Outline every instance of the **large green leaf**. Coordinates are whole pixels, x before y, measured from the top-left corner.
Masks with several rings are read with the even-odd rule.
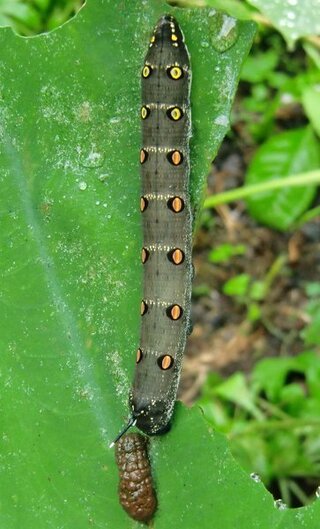
[[[0,32],[0,113],[1,331],[0,335],[1,415],[2,419],[0,529],[75,528],[123,529],[137,525],[120,509],[116,492],[118,478],[113,451],[107,447],[127,416],[127,398],[139,336],[140,264],[141,227],[138,209],[140,181],[138,164],[139,134],[139,74],[151,28],[161,13],[173,11],[181,22],[190,51],[193,69],[192,111],[193,115],[192,160],[192,195],[195,208],[199,206],[207,170],[228,125],[228,117],[241,65],[250,45],[254,30],[251,24],[232,24],[232,38],[221,31],[211,10],[175,10],[155,0],[147,3],[132,0],[115,4],[109,0],[90,1],[73,21],[53,33],[30,39],[16,37],[9,28]],[[231,459],[224,440],[210,433],[198,410],[188,411],[179,407],[171,433],[152,441],[152,456],[159,500],[155,527],[194,528],[200,519],[202,527],[222,526],[231,529],[239,519],[239,528],[252,527],[293,527],[294,515],[274,510],[271,498],[260,485],[252,482]],[[317,506],[298,515],[310,519],[309,528],[315,528]],[[231,505],[241,498],[240,515]]]
[[[253,475],[250,479],[233,459],[222,435],[217,432],[209,431],[207,424],[196,409],[186,411],[179,406],[176,411],[176,420],[170,433],[153,441],[153,460],[155,464],[159,503],[159,515],[154,526],[158,529],[164,529],[170,527],[177,527],[185,529],[221,527],[231,529],[299,529],[304,526],[310,529],[317,529],[319,524],[318,517],[320,513],[320,500],[305,508],[289,509],[281,502],[275,503],[271,494],[266,492],[258,476]],[[181,435],[181,425],[183,421],[183,435]]]

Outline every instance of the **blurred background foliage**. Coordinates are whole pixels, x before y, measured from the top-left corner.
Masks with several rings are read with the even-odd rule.
[[[73,16],[80,9],[84,2],[83,0],[0,0],[0,26],[11,26],[17,34],[28,36],[50,31],[61,25]]]

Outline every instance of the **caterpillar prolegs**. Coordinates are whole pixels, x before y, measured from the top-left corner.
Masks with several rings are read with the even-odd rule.
[[[140,204],[143,228],[143,245],[141,256],[144,274],[143,287],[143,298],[141,302],[141,322],[140,343],[137,353],[134,379],[129,398],[131,418],[127,426],[115,441],[133,424],[148,435],[161,434],[168,430],[175,403],[181,369],[182,359],[190,322],[191,285],[193,272],[191,256],[192,242],[192,220],[189,191],[189,140],[191,132],[190,99],[191,70],[188,53],[180,27],[173,16],[162,16],[154,29],[141,73],[142,95],[141,117],[142,127],[142,147],[140,153],[142,188]]]

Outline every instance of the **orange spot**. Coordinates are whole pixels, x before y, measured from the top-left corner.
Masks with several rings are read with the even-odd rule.
[[[143,264],[145,264],[149,256],[149,251],[144,248],[142,248],[141,256],[141,260]]]
[[[147,157],[147,154],[145,150],[143,149],[141,149],[140,154],[140,163],[142,164],[146,161]]]
[[[139,363],[142,359],[142,352],[140,348],[138,348],[136,356],[136,363]]]
[[[169,355],[166,355],[162,357],[161,363],[161,367],[163,370],[167,370],[168,369],[172,366],[173,362],[173,358]]]
[[[144,212],[147,206],[147,204],[148,204],[146,199],[142,196],[140,199],[140,211],[143,212]]]
[[[171,160],[174,165],[179,165],[182,161],[182,156],[180,152],[176,150],[175,152],[174,150],[171,156]]]
[[[183,210],[184,204],[181,198],[179,197],[174,197],[171,204],[172,210],[177,213]]]
[[[184,259],[184,255],[182,251],[181,250],[177,248],[172,254],[172,259],[175,264],[178,265],[182,263]]]
[[[182,311],[180,306],[178,305],[173,305],[171,308],[170,313],[171,317],[173,320],[177,320],[181,317]]]
[[[147,304],[142,300],[141,302],[140,313],[142,317],[146,312],[147,312],[148,308]]]

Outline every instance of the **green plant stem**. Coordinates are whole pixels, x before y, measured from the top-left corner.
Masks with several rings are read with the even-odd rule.
[[[302,505],[306,505],[310,503],[310,499],[307,495],[303,490],[294,480],[290,479],[289,482],[289,491],[297,497]]]
[[[282,410],[276,405],[274,405],[270,402],[269,401],[262,398],[258,398],[257,401],[259,406],[266,412],[267,412],[270,417],[273,417],[278,419],[282,421],[287,421],[285,420],[291,419],[291,416]]]
[[[320,206],[318,206],[314,208],[310,210],[309,210],[302,215],[295,224],[294,227],[297,229],[307,222],[308,222],[316,217],[320,216]]]
[[[317,183],[320,183],[320,170],[314,170],[306,173],[302,173],[282,179],[278,179],[272,180],[258,184],[247,186],[245,186],[207,197],[204,202],[204,208],[216,207],[218,205],[227,203],[242,199],[256,194],[283,188],[285,187],[300,186],[305,186]]]
[[[280,492],[280,496],[282,500],[287,506],[290,505],[290,497],[289,484],[287,479],[283,478],[279,478],[278,481],[279,488]]]
[[[264,280],[265,290],[266,294],[268,292],[272,284],[275,279],[280,273],[287,261],[287,257],[284,255],[279,255],[272,264],[266,275]]]

